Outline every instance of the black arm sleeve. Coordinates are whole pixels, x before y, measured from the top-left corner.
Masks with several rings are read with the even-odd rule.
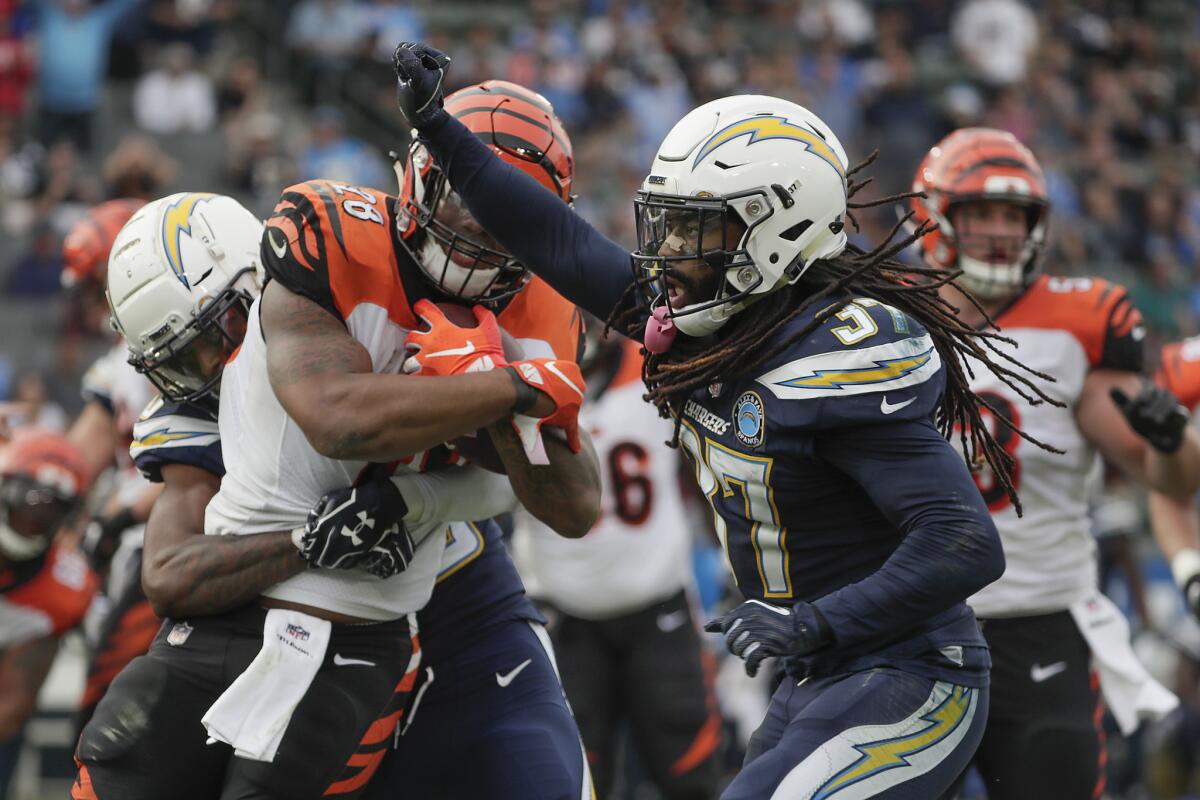
[[[600,233],[562,201],[522,171],[504,162],[457,120],[449,116],[443,124],[422,132],[420,137],[478,222],[521,262],[568,299],[602,319],[607,318],[633,280],[629,251]]]
[[[839,644],[850,644],[908,629],[961,601],[1001,576],[1005,567],[1000,538],[984,502],[961,457],[930,423],[923,421],[906,421],[883,425],[856,426],[823,434],[817,442],[817,454],[860,484],[883,513],[905,536],[883,566],[869,577],[819,598],[814,604],[830,626]]]

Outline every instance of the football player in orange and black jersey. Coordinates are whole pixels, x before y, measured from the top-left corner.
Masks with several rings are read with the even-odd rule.
[[[1105,761],[1098,684],[1092,661],[1105,659],[1112,648],[1128,648],[1125,638],[1110,644],[1091,640],[1093,622],[1116,612],[1099,592],[1089,516],[1089,490],[1100,455],[1113,462],[1145,486],[1185,497],[1197,487],[1197,440],[1171,397],[1139,377],[1143,365],[1141,317],[1123,288],[1098,278],[1047,276],[1038,272],[1050,212],[1045,180],[1035,156],[1008,132],[978,128],[955,131],[929,151],[916,173],[912,206],[918,220],[934,219],[940,228],[920,241],[926,261],[936,267],[963,270],[958,282],[978,300],[979,308],[956,286],[948,284],[941,291],[966,325],[983,327],[985,311],[1008,339],[1014,360],[1055,379],[1040,386],[1053,403],[1019,395],[985,370],[975,369],[971,388],[988,401],[997,439],[1016,461],[1011,476],[1025,512],[1021,517],[987,470],[977,470],[977,482],[1002,536],[1007,566],[1004,576],[970,598],[992,652],[992,703],[987,729],[976,758],[992,799],[1098,797],[1103,791]],[[1061,452],[1050,452],[1022,438],[1018,431]]]
[[[536,279],[481,231],[447,186],[443,175],[419,143],[408,151],[399,199],[375,190],[315,180],[288,188],[268,223],[262,251],[270,282],[262,300],[262,326],[276,395],[321,451],[355,459],[387,460],[387,455],[417,452],[409,466],[432,470],[456,459],[458,454],[437,445],[465,428],[487,427],[503,460],[526,457],[507,420],[513,402],[486,383],[422,400],[419,415],[401,408],[406,382],[438,378],[390,378],[376,395],[341,396],[319,391],[342,379],[321,362],[310,334],[323,326],[349,335],[368,351],[376,372],[398,372],[406,356],[405,332],[418,327],[419,300],[484,304],[536,365],[574,369],[582,346],[582,323],[573,306]],[[427,680],[392,752],[385,757],[365,796],[547,798],[591,796],[590,778],[576,726],[565,702],[541,616],[529,600],[501,541],[498,527],[489,521],[472,534],[449,543],[431,601],[418,615]],[[490,81],[447,97],[446,108],[505,160],[532,175],[565,203],[571,199],[573,167],[570,143],[547,100],[510,82]],[[545,479],[512,487],[527,507],[558,531],[582,536],[590,527],[598,506],[599,482],[591,455],[572,456],[567,446],[547,432]],[[295,365],[294,359],[305,359],[311,379],[293,382],[278,367]],[[435,358],[425,347],[419,359]]]
[[[1149,507],[1154,535],[1165,556],[1170,560],[1171,570],[1192,614],[1200,619],[1200,518],[1197,514],[1195,497],[1175,497],[1156,492],[1150,496]],[[1200,407],[1200,337],[1193,337],[1181,342],[1168,344],[1162,349],[1156,382],[1168,390],[1193,416]]]
[[[80,509],[91,481],[84,456],[60,433],[28,428],[19,430],[9,444],[0,447],[0,796],[5,796],[21,747],[24,725],[34,711],[37,695],[57,652],[61,635],[79,625],[94,597],[99,582],[82,555],[57,535],[68,527]]]

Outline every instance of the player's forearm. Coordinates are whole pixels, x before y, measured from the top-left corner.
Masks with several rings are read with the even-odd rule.
[[[620,300],[632,280],[629,250],[603,236],[558,197],[529,176],[501,160],[456,119],[450,117],[430,130],[421,130],[421,138],[480,224],[520,261],[574,303],[604,320]]]
[[[397,475],[392,478],[408,506],[405,522],[412,526],[436,522],[471,522],[489,519],[500,514],[515,511],[517,501],[507,476],[490,472],[478,466],[468,465],[430,472]]]
[[[319,398],[305,418],[295,419],[316,450],[327,457],[340,460],[393,461],[472,432],[485,425],[509,415],[517,398],[512,381],[503,370],[439,377],[366,374],[348,374],[331,378],[320,391]]]
[[[818,599],[814,604],[828,623],[840,645],[880,638],[892,638],[964,600],[1001,576],[1004,570],[1004,557],[998,534],[987,514],[980,518],[932,524],[910,531],[881,568],[866,578]]]
[[[161,549],[148,558],[143,569],[143,588],[156,613],[161,616],[174,618],[215,614],[239,607],[251,601],[271,587],[305,570],[308,565],[300,557],[289,532],[278,532],[235,536],[207,536],[197,533],[172,546]]]
[[[1193,428],[1189,427],[1185,432],[1184,442],[1174,453],[1164,454],[1149,446],[1146,447],[1145,466],[1147,486],[1154,491],[1177,498],[1186,498],[1196,493],[1200,486],[1200,434]]]
[[[569,538],[580,538],[589,532],[598,518],[600,507],[600,481],[598,461],[589,436],[584,431],[580,431],[581,449],[578,454],[572,453],[565,443],[550,435],[544,436],[549,465],[530,465],[520,440],[509,421],[505,419],[490,426],[488,430],[498,454],[505,465],[512,489],[527,511],[560,535]]]

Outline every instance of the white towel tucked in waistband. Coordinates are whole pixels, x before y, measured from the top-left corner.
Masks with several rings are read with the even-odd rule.
[[[1097,593],[1072,605],[1070,611],[1092,652],[1094,666],[1099,676],[1101,692],[1123,735],[1132,734],[1143,719],[1158,720],[1179,706],[1178,698],[1153,678],[1138,660],[1131,647],[1129,626],[1120,610],[1105,595]]]
[[[306,693],[323,662],[331,631],[331,622],[289,609],[269,609],[265,620],[262,649],[246,669],[225,691],[207,711],[201,721],[211,738],[232,745],[238,757],[259,761],[272,761],[296,707]]]

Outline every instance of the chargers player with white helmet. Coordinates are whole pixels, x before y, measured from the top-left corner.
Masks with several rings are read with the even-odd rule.
[[[480,224],[523,263],[569,298],[645,344],[650,353],[643,372],[651,400],[676,421],[676,436],[691,458],[746,603],[711,623],[753,673],[766,657],[780,657],[786,674],[741,768],[723,798],[825,798],[833,795],[928,799],[944,793],[971,758],[987,714],[988,654],[965,598],[999,576],[1004,566],[998,536],[962,459],[946,439],[953,425],[977,422],[981,403],[968,389],[959,358],[969,352],[989,361],[975,333],[948,322],[932,288],[913,285],[889,256],[906,241],[866,252],[847,244],[844,226],[856,185],[837,137],[811,112],[779,98],[745,95],[713,101],[690,112],[668,133],[635,200],[639,243],[633,255],[568,210],[540,201],[527,180],[494,158],[439,107],[447,56],[423,45],[402,43],[394,54],[402,111]],[[988,431],[972,426],[970,442],[981,457],[1004,472],[1004,457]]]

